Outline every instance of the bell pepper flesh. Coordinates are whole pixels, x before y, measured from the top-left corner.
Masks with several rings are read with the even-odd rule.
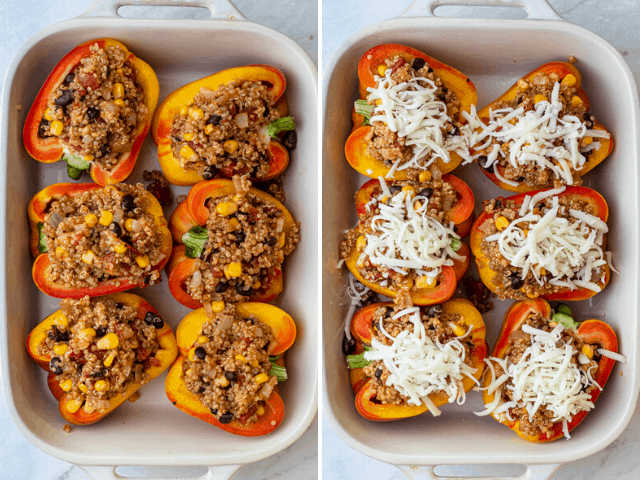
[[[514,302],[507,311],[496,343],[492,351],[491,356],[503,359],[507,356],[511,333],[519,330],[530,314],[540,313],[545,318],[549,319],[553,313],[550,306],[544,299],[539,298],[525,301]],[[602,348],[614,352],[618,352],[618,342],[615,333],[610,326],[599,320],[591,320],[582,321],[577,330],[577,335],[584,343],[597,344]],[[500,420],[492,414],[494,418],[518,434],[522,438],[533,443],[544,443],[556,440],[564,437],[562,422],[554,424],[553,433],[550,437],[543,433],[537,435],[529,435],[519,430],[519,421]],[[615,364],[613,359],[602,356],[593,379],[603,388]],[[583,411],[573,416],[567,426],[570,433],[586,416],[588,411]],[[485,406],[495,399],[495,392],[490,394],[487,390],[483,390],[483,399]],[[601,393],[600,389],[596,388],[591,393],[591,402],[595,401]],[[488,373],[483,380],[483,388],[491,384],[491,377]]]
[[[96,412],[88,413],[82,408],[73,414],[64,407],[71,397],[61,389],[59,383],[56,379],[56,375],[50,372],[47,379],[48,385],[53,395],[59,402],[59,410],[65,421],[77,425],[87,425],[95,423],[105,417],[119,406],[141,387],[141,383],[131,383],[124,392],[110,399],[110,406],[107,412],[103,413]],[[159,361],[159,365],[151,365],[145,370],[149,375],[151,380],[158,376],[171,365],[178,353],[176,338],[166,320],[162,328],[156,330],[157,340],[159,347],[154,357]],[[38,345],[45,340],[49,329],[54,325],[56,319],[63,315],[61,310],[57,310],[35,327],[27,337],[26,346],[28,354],[44,370],[49,371],[49,363],[52,355],[38,355],[37,350]],[[110,299],[117,303],[121,303],[137,309],[137,318],[144,318],[146,313],[150,311],[157,314],[156,310],[147,302],[139,296],[127,293],[114,293],[101,298]]]
[[[575,66],[566,62],[549,62],[537,68],[523,77],[526,81],[531,82],[536,75],[540,73],[547,74],[556,73],[560,79],[569,74],[575,75],[577,95],[581,98],[587,112],[589,109],[589,101],[586,93],[581,87],[581,75]],[[582,169],[577,173],[582,177],[607,158],[613,149],[614,144],[613,137],[597,139],[601,144],[599,149],[591,153]],[[478,111],[478,116],[486,125],[489,121],[490,110],[495,110],[500,103],[510,101],[516,98],[518,87],[517,82],[495,100]],[[542,185],[530,186],[520,181],[516,187],[503,182],[492,172],[481,169],[484,174],[495,184],[502,189],[517,193],[531,192],[537,190],[551,187],[552,185]],[[611,135],[605,127],[596,121],[592,129],[606,131]],[[497,167],[500,174],[504,177],[505,167]]]
[[[375,401],[375,379],[365,377],[361,369],[355,369],[350,375],[352,387],[356,393],[356,408],[363,417],[373,421],[391,421],[419,415],[429,410],[425,405],[386,405]],[[472,354],[472,368],[478,369],[474,374],[475,381],[467,376],[462,380],[464,391],[467,392],[476,385],[476,381],[482,377],[484,362],[488,349],[485,339],[486,332],[484,323],[481,315],[469,301],[458,298],[447,301],[442,304],[443,312],[451,314],[459,314],[463,323],[468,327],[472,327],[471,336],[474,347]],[[375,335],[372,324],[374,311],[379,307],[384,306],[393,307],[392,302],[372,304],[356,312],[351,322],[351,332],[356,341],[357,349],[362,350],[364,345],[370,345],[372,339]],[[448,396],[441,392],[428,395],[437,407],[448,403]],[[361,372],[352,373],[358,370]]]
[[[101,185],[93,184],[81,184],[61,183],[47,187],[34,196],[28,205],[28,213],[31,231],[30,238],[30,250],[35,259],[32,270],[32,276],[37,287],[46,294],[58,298],[81,298],[87,295],[93,297],[145,286],[144,284],[133,283],[127,278],[117,278],[99,282],[98,286],[77,288],[67,287],[49,280],[48,272],[51,267],[50,253],[40,253],[38,249],[38,223],[44,222],[47,208],[51,202],[65,195],[75,196],[87,191],[101,189]],[[161,270],[169,260],[172,249],[172,242],[171,235],[161,207],[157,199],[150,193],[145,191],[140,193],[145,196],[147,206],[146,211],[155,217],[155,224],[162,235],[161,251],[165,254],[165,257],[153,270]]]
[[[284,405],[278,392],[274,391],[266,402],[265,409],[265,414],[259,416],[255,423],[244,425],[235,419],[228,424],[222,424],[200,400],[197,396],[188,390],[184,381],[183,366],[187,354],[196,342],[202,331],[202,325],[209,321],[203,307],[190,313],[183,319],[178,327],[176,334],[180,355],[171,368],[165,383],[166,394],[171,402],[182,411],[235,435],[248,436],[260,436],[268,434],[277,428],[284,416]],[[273,345],[269,345],[269,355],[275,356],[283,354],[294,342],[296,335],[296,326],[292,318],[282,310],[274,306],[256,302],[236,303],[236,311],[240,317],[246,318],[252,315],[260,321],[270,326],[274,336]],[[280,358],[278,364],[284,365]]]
[[[91,163],[90,172],[93,181],[101,185],[116,184],[126,179],[131,173],[135,166],[138,155],[150,126],[154,110],[157,104],[159,93],[159,85],[155,72],[147,63],[136,57],[121,43],[113,39],[102,38],[85,42],[77,46],[60,61],[48,77],[36,98],[27,116],[23,132],[23,140],[26,150],[35,160],[46,163],[56,162],[63,157],[63,146],[57,137],[40,138],[38,134],[39,124],[45,113],[50,97],[70,72],[80,63],[81,59],[91,55],[90,47],[96,43],[102,48],[113,46],[119,46],[127,55],[127,59],[132,65],[136,73],[136,81],[142,88],[144,99],[149,113],[143,122],[139,124],[132,136],[133,146],[129,152],[122,154],[117,164],[107,171],[94,162]]]
[[[493,280],[497,273],[489,268],[489,258],[482,252],[482,245],[484,234],[479,228],[487,221],[493,220],[484,210],[479,216],[473,226],[470,236],[471,249],[475,257],[476,265],[481,279],[487,288],[496,293],[498,287]],[[573,197],[580,201],[587,202],[592,208],[595,216],[606,222],[608,218],[608,205],[602,196],[594,190],[584,187],[566,187],[565,191],[556,196],[563,197]],[[579,288],[572,290],[566,287],[555,293],[540,296],[548,300],[558,300],[575,301],[588,299],[599,293],[585,288]],[[517,207],[522,204],[526,196],[533,196],[540,191],[533,192],[522,193],[508,197],[498,197],[504,204],[504,200],[512,200]],[[604,265],[605,275],[604,281],[598,280],[597,284],[604,290],[610,279],[610,268]]]

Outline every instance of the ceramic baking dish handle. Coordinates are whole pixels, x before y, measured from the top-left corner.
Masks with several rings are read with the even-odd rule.
[[[527,470],[523,475],[516,477],[489,477],[493,480],[549,480],[561,465],[527,465]],[[455,480],[460,477],[453,477],[450,479],[435,474],[434,470],[436,466],[398,466],[407,476],[411,480]],[[490,480],[486,477],[475,477],[478,480]],[[474,477],[464,476],[465,480],[474,480]]]
[[[80,466],[80,468],[90,476],[94,480],[171,480],[166,478],[156,477],[149,477],[139,478],[127,476],[122,476],[116,473],[116,467],[112,466]],[[241,467],[241,465],[224,465],[220,466],[210,466],[208,472],[204,475],[195,478],[191,477],[191,480],[229,480]],[[172,476],[171,479],[177,480],[177,477]]]
[[[87,16],[94,17],[98,16],[119,17],[118,9],[123,6],[143,6],[147,7],[160,6],[193,7],[203,7],[208,9],[211,13],[211,18],[215,19],[236,20],[247,20],[234,5],[230,0],[192,0],[188,1],[184,0],[96,0],[91,6],[82,16]]]
[[[415,0],[401,16],[413,17],[420,16],[436,16],[434,12],[437,7],[444,6],[465,6],[469,7],[478,6],[501,7],[518,7],[524,9],[527,13],[529,19],[548,20],[563,20],[546,0]]]

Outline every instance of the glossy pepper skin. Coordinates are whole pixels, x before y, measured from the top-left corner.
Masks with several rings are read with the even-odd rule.
[[[427,406],[379,404],[375,402],[375,378],[366,377],[362,368],[350,370],[350,380],[356,397],[355,402],[357,410],[363,417],[373,421],[388,421],[397,420],[422,414],[428,410]],[[442,303],[443,313],[459,314],[467,329],[472,326],[471,337],[474,347],[472,354],[472,367],[477,369],[474,377],[477,381],[481,378],[484,367],[484,360],[488,349],[485,339],[485,327],[482,317],[472,303],[464,299],[456,298]],[[356,353],[362,353],[365,345],[369,346],[374,335],[373,316],[376,309],[382,306],[393,307],[393,303],[375,303],[363,308],[357,312],[352,319],[350,328],[351,334],[356,341]],[[428,396],[437,407],[448,403],[448,396],[439,392]],[[477,383],[470,378],[466,377],[462,381],[465,393],[469,391]]]
[[[486,221],[493,221],[493,218],[483,211],[477,219],[472,228],[470,238],[471,248],[474,255],[479,275],[485,286],[495,293],[498,287],[493,280],[497,273],[489,267],[489,258],[482,252],[482,245],[484,234],[480,228]],[[561,197],[570,197],[588,203],[593,209],[593,214],[606,223],[608,217],[608,205],[602,196],[594,190],[584,187],[569,187],[556,196]],[[540,296],[542,299],[553,300],[575,301],[584,300],[593,297],[597,292],[584,288],[578,288],[574,290],[565,287],[555,293]],[[521,206],[526,196],[533,196],[540,191],[536,191],[505,197],[499,197],[503,205],[505,201],[514,201],[516,206]],[[605,264],[605,276],[604,281],[598,280],[597,284],[604,290],[610,279],[610,268]],[[606,234],[603,247],[606,247]]]
[[[410,293],[414,305],[427,305],[444,302],[450,298],[455,291],[458,281],[462,279],[469,266],[470,260],[470,254],[469,247],[462,241],[461,246],[457,253],[467,258],[463,261],[453,260],[454,265],[442,267],[442,271],[437,280],[437,285],[431,288],[414,289]],[[448,174],[442,177],[443,181],[450,183],[456,191],[458,200],[456,205],[448,211],[444,221],[455,223],[459,234],[462,238],[468,234],[475,201],[473,193],[466,183],[453,175]],[[360,255],[355,246],[345,261],[347,267],[357,280],[376,292],[392,298],[396,295],[395,291],[376,282],[365,280],[357,267],[357,262]],[[366,216],[366,204],[374,197],[382,192],[379,180],[373,179],[364,184],[357,192],[355,197],[356,209],[358,215],[361,220]]]
[[[545,300],[539,298],[525,301],[514,302],[507,311],[496,343],[490,356],[504,359],[507,355],[507,350],[510,344],[510,335],[519,330],[530,315],[540,313],[545,319],[550,319],[553,314],[551,307]],[[609,325],[599,320],[592,319],[581,322],[576,332],[577,336],[584,342],[590,344],[596,344],[601,348],[618,353],[618,341],[615,333]],[[543,443],[553,441],[564,437],[562,422],[554,424],[552,436],[548,437],[543,432],[536,436],[527,434],[519,430],[519,421],[500,420],[493,414],[494,418],[511,429],[525,440],[536,443]],[[612,359],[602,356],[599,362],[598,368],[592,376],[600,386],[604,387],[615,363]],[[583,411],[573,416],[567,426],[570,433],[584,418],[588,412]],[[483,401],[486,406],[495,399],[495,393],[490,394],[486,388],[483,392]],[[491,376],[488,369],[482,383],[484,388],[488,387],[491,383]],[[595,402],[601,392],[597,387],[591,391],[591,401]]]
[[[136,284],[125,278],[120,278],[99,282],[96,287],[69,288],[49,280],[48,272],[51,267],[49,255],[56,254],[50,252],[40,253],[38,246],[39,235],[38,224],[44,222],[47,209],[51,202],[66,195],[75,196],[91,190],[98,190],[105,187],[95,184],[84,184],[62,183],[47,187],[34,196],[28,205],[28,213],[31,231],[30,240],[30,250],[35,259],[32,270],[32,276],[37,287],[49,296],[60,298],[81,298],[87,295],[91,297],[105,295],[138,287],[143,288],[145,284]],[[145,191],[143,193],[148,203],[147,211],[155,217],[155,223],[162,235],[162,243],[161,250],[166,256],[153,270],[161,270],[168,261],[172,250],[171,234],[169,230],[160,205],[156,198],[150,193]],[[113,185],[105,188],[118,188]]]
[[[59,404],[59,411],[65,421],[77,425],[88,425],[98,422],[118,407],[143,385],[139,383],[132,383],[122,395],[117,395],[110,399],[110,406],[107,412],[101,414],[96,411],[88,413],[81,407],[75,414],[67,410],[66,405],[71,398],[69,394],[63,391],[58,382],[54,373],[50,372],[47,379],[48,386]],[[171,365],[178,353],[176,339],[171,328],[165,320],[162,328],[156,330],[157,340],[159,347],[155,355],[151,358],[145,370],[149,375],[151,380],[158,376]],[[38,355],[37,350],[38,345],[46,339],[49,329],[53,326],[56,319],[64,315],[60,309],[50,315],[31,331],[26,342],[27,351],[32,358],[44,370],[49,371],[49,363],[52,355]],[[137,318],[144,319],[147,312],[152,312],[157,315],[156,310],[141,297],[127,293],[116,293],[102,297],[137,309]]]
[[[194,309],[202,307],[202,303],[193,299],[186,290],[185,283],[196,270],[196,259],[186,256],[186,248],[182,241],[182,236],[195,226],[205,226],[210,212],[206,204],[209,198],[236,194],[232,180],[220,179],[215,179],[205,182],[201,182],[192,187],[186,199],[178,205],[171,216],[169,225],[175,246],[167,267],[170,291],[176,300],[186,307]],[[270,277],[248,300],[254,302],[270,302],[283,290],[284,286],[281,268],[275,268]],[[250,188],[251,193],[263,201],[273,204],[282,214],[284,219],[284,231],[287,235],[295,227],[295,221],[284,205],[271,196],[258,189]]]
[[[261,415],[255,423],[248,425],[243,424],[235,418],[229,424],[222,424],[199,399],[196,395],[188,390],[184,381],[183,364],[189,351],[202,333],[202,325],[209,321],[203,307],[186,315],[179,325],[176,334],[180,355],[172,366],[166,379],[165,386],[166,393],[170,401],[182,411],[235,435],[248,436],[260,436],[268,434],[277,428],[284,416],[284,404],[278,392],[274,390],[264,406],[265,414]],[[250,302],[236,303],[236,313],[243,318],[247,318],[253,315],[257,320],[270,326],[274,336],[274,340],[269,346],[269,356],[281,356],[293,343],[296,336],[296,327],[292,318],[282,310],[274,306],[262,303]]]
[[[456,119],[464,123],[464,119],[461,114],[462,110],[469,113],[471,105],[475,105],[477,101],[477,91],[472,81],[459,71],[413,48],[395,44],[384,44],[372,48],[363,55],[358,65],[359,89],[361,99],[365,99],[368,93],[367,88],[376,86],[374,76],[378,74],[377,70],[380,65],[384,65],[385,59],[397,55],[402,56],[408,64],[416,58],[423,58],[426,63],[443,82],[446,87],[457,94],[460,105],[460,112],[456,114]],[[371,178],[385,177],[391,169],[382,162],[372,157],[368,152],[366,137],[373,127],[366,125],[361,125],[364,118],[353,111],[352,116],[354,123],[354,128],[345,145],[345,153],[347,160],[352,167],[360,173]],[[461,162],[463,158],[451,151],[450,156],[450,162],[446,163],[439,159],[432,163],[444,173],[452,172]],[[393,180],[407,180],[407,172],[402,170],[394,172]]]
[[[57,137],[42,138],[38,136],[39,124],[45,113],[50,97],[71,71],[79,64],[81,59],[91,55],[90,47],[96,43],[102,48],[113,46],[118,46],[124,51],[128,53],[127,59],[135,69],[135,81],[142,89],[148,112],[144,122],[138,125],[132,136],[132,147],[130,152],[121,155],[119,162],[110,170],[105,170],[95,162],[91,162],[90,173],[93,181],[103,186],[118,183],[126,179],[131,173],[135,166],[138,155],[150,126],[154,110],[157,104],[159,92],[159,84],[155,73],[149,65],[129,52],[123,44],[113,39],[103,38],[85,42],[75,48],[60,61],[48,77],[36,98],[28,114],[23,133],[23,142],[28,153],[36,160],[46,163],[56,162],[63,157],[63,146]]]
[[[276,108],[282,117],[287,115],[288,109],[285,96],[286,80],[284,74],[274,66],[257,64],[227,69],[188,84],[176,90],[167,96],[157,110],[152,123],[152,137],[158,148],[158,158],[162,169],[169,182],[176,185],[193,185],[205,179],[194,170],[183,170],[179,159],[174,157],[172,147],[171,132],[175,115],[180,112],[181,107],[188,105],[201,88],[205,87],[215,91],[220,85],[235,81],[260,81],[270,86]],[[267,181],[281,174],[287,168],[289,161],[288,151],[282,144],[271,138],[267,151],[270,167],[268,174],[260,179],[252,178],[253,182]],[[217,174],[227,178],[238,172],[223,172]]]
[[[581,87],[581,75],[575,66],[566,62],[549,62],[539,67],[521,78],[530,83],[537,74],[542,73],[548,75],[554,73],[561,79],[570,73],[576,77],[576,94],[581,100],[588,113],[590,104],[586,92]],[[613,137],[598,139],[601,144],[600,148],[591,154],[578,174],[582,177],[608,157],[613,148]],[[552,184],[529,186],[525,182],[521,182],[516,186],[509,185],[499,180],[495,174],[482,168],[482,172],[495,184],[501,188],[515,193],[529,192],[552,187]],[[515,99],[518,91],[518,86],[517,82],[503,94],[478,112],[478,117],[487,125],[489,121],[490,110],[495,110],[500,103]],[[593,129],[607,131],[607,129],[596,120]],[[505,167],[497,167],[500,174],[504,176]]]

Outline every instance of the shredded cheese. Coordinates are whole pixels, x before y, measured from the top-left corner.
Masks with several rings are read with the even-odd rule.
[[[412,405],[425,405],[435,417],[441,414],[428,396],[437,392],[442,392],[448,396],[449,403],[456,401],[460,404],[464,402],[466,398],[462,383],[465,377],[471,378],[478,383],[473,375],[477,370],[464,363],[465,357],[465,350],[460,340],[470,334],[471,328],[464,336],[454,338],[443,344],[428,337],[421,319],[419,307],[411,307],[396,313],[393,318],[406,316],[413,325],[413,331],[404,330],[395,337],[391,336],[384,328],[382,320],[378,324],[379,331],[391,341],[391,345],[386,345],[374,338],[371,343],[372,349],[364,353],[364,359],[371,361],[381,361],[390,372],[385,385],[394,387],[400,394],[410,398],[406,401]]]
[[[350,328],[351,321],[356,309],[363,302],[365,294],[371,290],[361,283],[357,281],[353,275],[349,273],[349,285],[346,289],[351,301],[345,320],[344,327],[344,333],[348,339],[352,339]]]

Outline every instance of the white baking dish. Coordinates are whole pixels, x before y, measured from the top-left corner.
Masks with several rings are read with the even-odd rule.
[[[375,459],[403,466],[410,477],[434,478],[433,466],[465,464],[527,464],[526,478],[548,478],[559,465],[594,453],[611,443],[623,430],[631,418],[639,389],[638,266],[638,100],[635,82],[622,57],[606,42],[591,32],[563,21],[544,0],[518,2],[417,0],[402,16],[373,25],[356,33],[334,54],[324,72],[323,197],[323,285],[324,411],[332,427],[348,445]],[[614,260],[623,274],[614,275],[609,287],[591,301],[571,303],[578,319],[600,318],[610,323],[616,331],[628,363],[617,365],[594,410],[574,432],[570,441],[561,440],[548,444],[530,444],[490,417],[477,417],[472,413],[483,409],[480,393],[471,393],[464,406],[448,405],[437,419],[428,414],[401,421],[381,423],[367,421],[357,413],[341,348],[342,329],[349,302],[345,289],[347,269],[336,270],[339,246],[345,231],[357,222],[352,194],[366,180],[349,167],[343,154],[344,143],[351,129],[351,106],[357,95],[357,64],[363,53],[373,46],[385,43],[399,43],[414,47],[464,72],[477,86],[480,107],[493,100],[517,79],[545,62],[576,56],[592,106],[591,110],[613,134],[616,144],[613,154],[585,179],[587,186],[597,189],[610,204],[610,249],[615,252]],[[441,4],[462,5],[521,6],[529,12],[529,19],[510,20],[434,17],[433,10]],[[494,185],[472,164],[451,172],[469,183],[476,195],[476,211],[480,210],[482,200],[508,194]],[[493,346],[508,302],[495,301],[496,308],[485,316],[488,344]]]
[[[47,453],[78,465],[238,465],[262,459],[287,447],[305,431],[317,411],[318,293],[318,256],[317,69],[299,46],[278,32],[245,19],[228,0],[201,1],[188,3],[210,8],[212,20],[160,20],[119,18],[116,11],[121,4],[186,5],[182,2],[159,0],[152,1],[98,1],[86,15],[44,29],[23,46],[8,70],[4,88],[2,110],[0,188],[3,206],[0,212],[0,223],[5,227],[0,243],[3,254],[0,258],[0,341],[3,386],[9,410],[16,424],[28,440]],[[98,37],[115,37],[154,68],[160,81],[160,100],[177,87],[222,69],[250,63],[272,64],[284,71],[288,84],[286,93],[298,130],[298,145],[285,176],[288,209],[302,225],[300,246],[285,262],[285,289],[275,303],[295,318],[299,335],[286,357],[290,378],[280,389],[287,409],[283,423],[275,432],[264,437],[246,438],[232,435],[177,410],[164,395],[164,375],[143,388],[137,403],[128,402],[100,423],[89,427],[74,427],[72,434],[65,434],[56,403],[46,386],[46,374],[28,357],[24,345],[28,332],[43,318],[57,308],[58,301],[38,292],[30,277],[32,261],[28,247],[29,229],[26,210],[30,197],[50,183],[69,181],[61,163],[47,165],[32,160],[22,146],[22,126],[31,104],[50,71],[63,56],[81,42]],[[187,310],[171,297],[164,277],[164,283],[139,291],[175,329]],[[142,181],[142,171],[159,169],[156,150],[149,135],[129,182]],[[114,467],[92,471],[97,476],[113,478]],[[214,473],[229,476],[239,467],[228,467]],[[175,196],[188,192],[188,187],[171,187]],[[167,220],[176,203],[164,212]]]

